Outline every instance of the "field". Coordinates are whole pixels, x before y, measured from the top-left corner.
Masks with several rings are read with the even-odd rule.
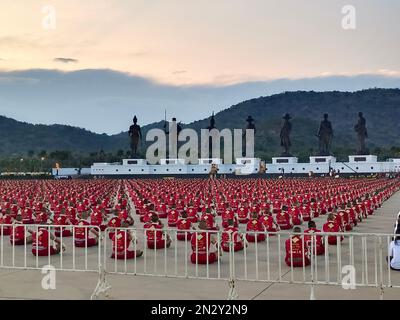
[[[235,290],[240,299],[306,299],[310,298],[311,280],[315,285],[315,298],[378,299],[382,285],[385,298],[398,299],[400,289],[385,287],[400,286],[400,275],[389,269],[385,260],[400,202],[399,179],[300,179],[270,180],[249,178],[240,180],[232,179],[214,181],[203,179],[31,181],[1,181],[0,186],[3,231],[8,225],[4,219],[5,215],[17,218],[20,214],[24,222],[32,219],[34,224],[23,224],[25,230],[37,231],[37,225],[49,223],[47,227],[53,234],[57,227],[57,217],[66,216],[64,227],[76,231],[78,221],[86,219],[88,228],[110,227],[110,221],[118,216],[127,221],[133,218],[136,242],[131,248],[144,251],[144,255],[136,259],[118,260],[111,258],[113,244],[106,229],[98,247],[76,248],[72,237],[60,237],[66,248],[61,254],[48,257],[36,257],[31,252],[32,245],[12,246],[7,235],[1,235],[0,298],[43,299],[89,299],[97,285],[99,265],[106,271],[106,280],[112,287],[109,293],[111,299],[224,299],[228,297],[229,279],[235,279]],[[287,211],[293,216],[291,209],[296,208],[303,212],[304,221],[309,214],[321,231],[329,213],[340,214],[342,204],[351,213],[349,218],[342,223],[344,240],[340,245],[325,245],[325,253],[320,256],[311,255],[311,265],[297,268],[285,264],[285,243],[292,229],[276,233],[263,230],[257,234],[267,234],[266,241],[246,242],[244,249],[237,252],[224,252],[218,261],[212,264],[194,264],[189,260],[192,249],[191,240],[178,241],[173,210],[181,217],[182,212],[194,209],[197,220],[204,219],[208,211],[215,216],[213,225],[221,231],[206,231],[215,235],[221,243],[227,211],[232,211],[235,217],[243,222],[238,224],[238,234],[246,238],[248,225],[238,213],[241,208],[248,208],[247,220],[254,211],[259,219],[271,212],[275,222],[279,213]],[[171,248],[163,247],[157,250],[148,248],[146,222],[155,212],[160,216],[166,233],[172,238]],[[56,290],[43,290],[41,268],[44,264],[56,267]],[[354,265],[357,288],[353,290],[342,289],[342,266]],[[198,222],[194,222],[190,231],[199,234]],[[94,213],[99,213],[102,218],[97,227]],[[308,222],[303,221],[300,226],[304,232]],[[357,221],[356,227],[351,219],[352,214]],[[320,233],[327,239],[330,234]],[[218,246],[217,253],[223,253]]]

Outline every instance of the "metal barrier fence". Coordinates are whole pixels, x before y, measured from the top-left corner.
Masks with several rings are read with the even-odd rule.
[[[95,298],[101,293],[107,293],[110,288],[106,278],[106,274],[117,274],[158,277],[216,280],[227,281],[229,288],[228,299],[237,298],[235,287],[237,281],[310,285],[312,299],[314,296],[314,286],[338,286],[371,287],[380,289],[382,299],[385,288],[400,288],[400,272],[393,271],[387,261],[393,234],[330,233],[300,233],[278,232],[274,233],[248,232],[226,233],[222,231],[209,231],[201,230],[179,231],[175,229],[108,228],[102,233],[98,227],[89,226],[17,225],[0,225],[0,268],[27,269],[40,269],[47,265],[53,266],[56,270],[82,272],[99,272],[99,281],[91,298]],[[32,254],[32,250],[38,242],[41,229],[53,235],[58,231],[59,241],[41,249],[44,256]],[[91,247],[87,235],[92,229],[100,235],[98,244]],[[25,235],[32,233],[32,239],[24,236],[18,244],[11,241],[22,229]],[[74,246],[78,231],[82,235],[82,228],[85,235],[81,237],[80,247]],[[66,247],[57,254],[50,248],[54,245],[59,248]]]
[[[139,249],[143,254],[141,257],[129,259],[127,251],[118,257],[118,255],[113,255],[113,246],[109,236],[104,243],[103,248],[104,266],[107,273],[142,275],[181,278],[212,279],[225,280],[229,280],[230,274],[226,271],[227,263],[218,258],[212,268],[211,263],[204,263],[204,268],[200,267],[198,243],[196,241],[197,251],[196,260],[194,264],[189,261],[192,250],[190,236],[194,234],[198,235],[203,232],[196,230],[184,232],[172,229],[166,230],[160,230],[132,228],[118,228],[118,230],[128,235],[123,237],[125,242],[123,245],[126,249],[129,245],[128,238],[132,239],[130,251],[136,253]],[[210,246],[214,244],[216,256],[220,256],[223,252],[218,244],[221,242],[221,232],[211,231],[205,231],[211,238],[215,237],[215,243],[211,243],[209,237],[206,238],[206,245],[205,256],[208,260],[211,252]],[[107,228],[105,232],[107,234],[115,232],[113,228]],[[155,235],[149,236],[150,232]],[[167,245],[170,240],[171,246]],[[183,240],[179,241],[181,235]]]
[[[314,286],[325,285],[347,287],[375,287],[381,290],[381,299],[385,288],[400,288],[400,272],[393,271],[387,261],[390,244],[394,235],[388,234],[332,233],[297,233],[299,234],[277,232],[266,234],[265,241],[259,241],[255,236],[255,242],[248,247],[244,247],[242,254],[234,254],[235,280],[254,281],[272,283],[302,284],[311,286],[311,298],[314,298]],[[293,248],[293,242],[287,239],[295,239],[297,235],[306,241],[300,241],[300,257],[295,257],[297,248]],[[241,235],[246,238],[246,233]]]
[[[96,234],[100,235],[100,229],[94,226],[46,225],[2,224],[0,227],[0,268],[21,269],[32,270],[41,269],[45,266],[51,265],[55,270],[64,271],[98,272],[101,265],[101,246],[98,240],[90,240],[97,239]],[[81,233],[82,237],[78,237],[77,233]],[[97,242],[92,247],[92,242]],[[79,242],[78,246],[75,242]]]
[[[393,271],[387,261],[388,252],[393,234],[327,233],[300,233],[296,234],[287,232],[266,233],[260,232],[240,232],[230,235],[227,242],[222,231],[191,230],[186,232],[173,229],[167,230],[155,230],[132,228],[119,228],[120,233],[125,233],[122,248],[131,248],[118,256],[117,247],[110,240],[104,241],[103,264],[106,274],[122,274],[144,276],[157,276],[177,278],[220,280],[228,281],[229,285],[228,299],[236,298],[235,281],[243,281],[311,285],[311,298],[315,298],[314,287],[322,285],[349,287],[372,287],[379,288],[382,296],[385,288],[400,288],[400,272]],[[205,250],[199,250],[198,241],[192,242],[192,236],[205,238]],[[300,250],[294,242],[287,239],[294,239],[298,236],[303,239]],[[149,232],[157,232],[161,235],[158,239],[163,239],[157,248],[157,237],[153,234],[149,236]],[[137,252],[142,251],[142,256],[132,258],[132,252]],[[113,232],[113,229],[107,229],[106,233]],[[168,237],[172,244],[168,247]],[[190,237],[184,235],[190,233]],[[178,241],[178,235],[182,240]]]

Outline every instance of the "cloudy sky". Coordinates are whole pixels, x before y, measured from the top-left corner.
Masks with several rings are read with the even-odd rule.
[[[143,124],[162,119],[164,107],[186,123],[249,98],[290,90],[353,90],[378,86],[387,87],[399,87],[400,80],[400,23],[400,0],[129,0],[42,0],[2,0],[0,6],[0,114],[35,123],[66,123],[87,128],[97,132],[115,133],[126,128],[133,114],[137,114]],[[352,4],[356,10],[356,28],[348,30],[342,28],[342,6]]]

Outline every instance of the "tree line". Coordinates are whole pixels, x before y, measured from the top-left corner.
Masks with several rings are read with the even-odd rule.
[[[51,151],[43,150],[39,152],[35,152],[31,150],[24,154],[8,156],[0,156],[0,172],[50,172],[52,168],[55,168],[57,163],[62,168],[70,167],[79,168],[85,168],[89,167],[96,162],[103,162],[114,163],[121,162],[122,159],[131,157],[130,151],[120,149],[114,152],[107,152],[103,150],[88,152],[89,153],[74,152],[66,150],[59,150]],[[400,158],[400,147],[395,146],[388,148],[379,147],[371,150],[372,154],[377,155],[380,161],[385,161],[390,158]],[[332,151],[338,161],[348,161],[348,155],[352,154],[351,149],[339,148]],[[269,162],[273,159],[271,158],[278,155],[262,150],[255,151],[255,156]],[[315,150],[303,150],[295,155],[298,157],[300,162],[308,162],[310,155],[314,154]],[[142,150],[136,158],[145,158],[144,150]]]

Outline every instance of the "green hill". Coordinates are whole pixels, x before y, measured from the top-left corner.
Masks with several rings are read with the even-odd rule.
[[[256,155],[266,159],[281,153],[279,142],[279,133],[283,114],[287,112],[292,115],[292,153],[304,159],[317,150],[317,139],[315,135],[323,113],[328,113],[333,125],[335,133],[332,148],[333,153],[340,158],[356,151],[356,138],[353,129],[359,111],[364,112],[369,132],[368,146],[371,151],[376,152],[383,156],[381,149],[389,149],[395,146],[400,147],[400,89],[371,89],[355,92],[303,92],[290,92],[264,97],[255,98],[235,105],[215,115],[217,128],[245,128],[246,124],[245,120],[249,114],[256,120],[257,133],[256,138]],[[129,149],[129,140],[126,132],[111,136],[98,134],[79,128],[61,125],[32,125],[4,117],[0,117],[0,156],[6,156],[24,154],[31,150],[37,152],[44,149],[48,152],[56,150],[66,150],[83,153],[97,152],[101,150],[112,152]],[[199,130],[208,126],[209,118],[182,125]],[[163,121],[142,127],[144,135],[150,129],[155,127],[162,128]]]

